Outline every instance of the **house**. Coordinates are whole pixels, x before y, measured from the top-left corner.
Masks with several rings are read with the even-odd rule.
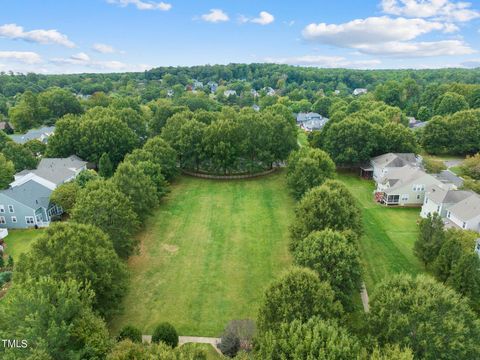
[[[480,195],[472,192],[471,195],[452,206],[448,209],[445,223],[446,227],[453,227],[480,232]]]
[[[255,98],[259,96],[259,94],[255,89],[251,89],[250,92],[251,95]]]
[[[172,97],[174,94],[174,90],[170,89],[167,90],[167,95],[168,97]]]
[[[207,84],[207,85],[210,89],[211,93],[215,93],[217,91],[218,87],[218,83],[211,81],[210,80]]]
[[[441,181],[441,182],[455,185],[456,188],[460,188],[463,186],[464,182],[463,178],[460,177],[453,173],[452,171],[448,170],[443,170],[438,173],[439,174],[434,174],[435,177]]]
[[[313,119],[303,122],[301,126],[304,130],[309,132],[321,130],[329,120],[328,118],[322,118],[320,119]]]
[[[0,121],[0,131],[2,131],[6,133],[7,134],[12,134],[14,132],[14,128],[12,124],[6,121]]]
[[[312,120],[322,120],[322,116],[320,114],[312,112],[304,113],[305,112],[301,112],[296,115],[296,120],[298,124],[303,123]]]
[[[277,93],[276,92],[273,88],[269,87],[265,87],[262,89],[266,94],[268,96],[273,96]]]
[[[391,168],[384,176],[377,181],[377,188],[375,192],[375,197],[376,201],[386,205],[417,206],[421,206],[424,202],[426,189],[435,185],[442,185],[442,182],[431,175],[426,173],[418,167],[414,167],[407,165],[401,167]]]
[[[224,92],[224,96],[227,97],[232,96],[236,96],[237,94],[236,90],[225,90]]]
[[[368,93],[368,90],[365,88],[356,88],[355,90],[354,88],[353,95],[356,96],[366,94]]]
[[[0,228],[9,228],[7,229],[18,228],[43,227],[48,226],[52,216],[57,215],[60,210],[54,205],[50,203],[49,198],[52,192],[51,189],[32,179],[18,186],[12,187],[6,190],[0,191]]]
[[[50,202],[50,195],[59,185],[74,180],[79,173],[87,168],[88,163],[75,156],[71,156],[68,158],[45,158],[41,160],[36,170],[25,170],[15,175],[15,179],[10,185],[8,189],[0,191],[0,228],[16,228],[47,227],[54,216],[60,215],[63,211],[60,207]]]
[[[480,238],[478,239],[476,239],[475,247],[475,251],[480,258]]]
[[[422,128],[426,126],[428,122],[418,120],[413,117],[409,117],[408,119],[409,123],[409,128],[414,129]]]
[[[202,89],[203,89],[204,86],[203,83],[197,80],[193,80],[193,84],[192,86],[193,90]]]
[[[413,153],[388,153],[372,158],[370,162],[370,168],[365,170],[366,172],[370,171],[372,176],[364,176],[367,177],[371,177],[377,182],[381,179],[392,169],[397,168],[401,168],[407,165],[413,167],[420,167],[422,162],[422,157],[418,156]]]
[[[447,218],[447,213],[451,207],[463,200],[471,196],[473,192],[467,191],[457,190],[453,188],[447,186],[441,185],[435,185],[428,188],[425,195],[424,201],[420,215],[425,218],[430,214],[437,213],[443,218]]]
[[[37,129],[32,129],[30,130],[26,133],[22,135],[10,135],[10,138],[15,142],[21,144],[23,144],[31,140],[38,140],[44,143],[47,143],[50,136],[54,134],[55,129],[55,125],[50,127],[44,127]]]
[[[252,105],[252,108],[253,110],[258,112],[259,110],[260,112],[260,106],[257,105],[257,104],[253,104],[255,105]]]

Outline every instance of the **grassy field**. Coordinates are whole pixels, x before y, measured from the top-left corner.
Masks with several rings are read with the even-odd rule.
[[[127,324],[135,325],[146,334],[151,333],[155,325],[163,321],[169,321],[176,327],[181,335],[208,336],[218,336],[230,319],[254,318],[265,287],[280,273],[290,265],[291,261],[288,250],[288,226],[293,216],[294,203],[286,188],[283,172],[261,178],[238,181],[216,181],[185,177],[181,177],[173,186],[167,200],[147,223],[145,231],[140,235],[141,247],[139,255],[133,256],[130,261],[131,279],[130,287],[124,301],[124,312],[110,324],[114,333]]]
[[[13,256],[14,260],[18,260],[20,254],[28,251],[34,240],[43,234],[44,230],[9,230],[9,235],[5,239],[6,245],[5,254]]]
[[[360,242],[360,248],[365,270],[365,282],[368,290],[370,289],[383,278],[395,273],[404,272],[415,274],[423,271],[423,266],[413,253],[413,247],[417,234],[417,227],[416,223],[419,217],[419,208],[386,207],[375,203],[373,197],[374,183],[360,178],[358,175],[341,173],[338,178],[347,186],[362,208],[365,233]]]

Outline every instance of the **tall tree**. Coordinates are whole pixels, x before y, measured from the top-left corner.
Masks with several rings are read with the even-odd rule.
[[[138,217],[134,211],[133,205],[130,199],[123,193],[111,181],[97,180],[88,183],[79,195],[72,212],[72,220],[79,223],[95,225],[106,233],[110,238],[116,252],[120,257],[125,258],[132,254],[136,244],[133,234],[138,230],[139,224]]]
[[[443,228],[444,226],[441,216],[437,213],[432,214],[428,214],[428,217],[420,220],[418,237],[414,244],[414,252],[419,259],[426,265],[430,265],[434,262],[438,255],[445,237]]]
[[[126,289],[126,267],[116,255],[111,241],[106,234],[94,226],[74,223],[56,223],[49,227],[44,235],[35,242],[29,252],[20,258],[16,266],[15,280],[22,282],[32,278],[38,279],[43,276],[48,276],[58,281],[65,281],[72,278],[82,284],[85,288],[90,287],[94,293],[92,304],[103,316],[108,316],[115,312]]]
[[[327,282],[320,281],[317,274],[311,270],[303,268],[293,268],[269,286],[265,292],[260,306],[257,324],[260,332],[278,329],[282,323],[287,323],[296,320],[303,322],[307,322],[311,317],[318,316],[324,319],[329,319],[337,317],[342,314],[342,306],[334,298],[334,293],[330,286]]]
[[[113,175],[114,171],[113,165],[108,154],[109,153],[103,153],[99,160],[98,167],[99,175],[105,178],[109,178]]]
[[[428,359],[472,359],[480,357],[480,349],[477,344],[480,337],[480,321],[470,308],[467,301],[454,291],[431,278],[426,276],[420,276],[413,278],[408,275],[395,275],[379,284],[374,292],[370,302],[370,310],[367,319],[370,332],[378,341],[380,345],[395,344],[412,349],[415,358]]]
[[[60,280],[49,277],[42,277],[35,279],[27,279],[23,282],[15,282],[3,300],[0,309],[0,338],[5,339],[27,339],[28,343],[27,348],[14,348],[0,347],[0,357],[4,360],[56,359],[60,360],[81,359],[97,359],[104,358],[111,346],[108,331],[103,320],[94,313],[91,307],[94,295],[92,291],[72,279]]]
[[[4,189],[7,188],[10,183],[14,180],[15,168],[14,164],[10,161],[1,153],[0,154],[0,189]]]

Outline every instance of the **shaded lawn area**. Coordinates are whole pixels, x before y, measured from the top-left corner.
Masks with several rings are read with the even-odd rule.
[[[360,248],[365,270],[364,279],[368,290],[372,291],[375,284],[384,278],[395,273],[406,272],[414,275],[423,271],[423,266],[413,253],[413,245],[418,234],[417,221],[419,217],[420,208],[385,207],[374,202],[373,197],[374,181],[361,179],[358,175],[349,173],[342,173],[337,176],[348,188],[358,202],[362,210],[363,222],[365,234],[360,241]]]
[[[18,261],[20,254],[27,252],[30,248],[35,239],[36,239],[44,233],[44,229],[29,229],[27,230],[9,230],[9,235],[5,239],[6,247],[5,254],[10,255],[14,258],[14,261]]]
[[[183,345],[182,346],[182,347],[201,350],[205,353],[206,357],[206,360],[213,360],[228,359],[228,357],[226,357],[220,354],[214,349],[212,345],[206,344],[188,343]]]
[[[124,312],[110,323],[114,333],[129,323],[137,327],[145,334],[151,334],[158,322],[169,321],[176,327],[180,335],[207,336],[218,336],[230,319],[256,318],[257,307],[267,285],[291,264],[288,248],[289,237],[288,226],[293,217],[294,202],[287,190],[283,173],[276,173],[265,177],[250,180],[220,181],[181,177],[173,186],[168,198],[147,222],[145,231],[140,235],[141,247],[139,255],[133,256],[129,262],[131,277],[129,290],[124,300]]]
[[[299,128],[298,127],[298,131],[297,140],[300,147],[308,147],[309,145],[308,140],[308,136],[306,132],[303,129]]]

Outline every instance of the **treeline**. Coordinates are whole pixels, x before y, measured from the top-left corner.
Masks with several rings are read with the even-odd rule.
[[[297,148],[297,129],[294,119],[287,108],[279,105],[275,105],[257,113],[251,109],[243,109],[238,112],[230,108],[223,108],[221,112],[211,113],[184,111],[176,114],[169,118],[161,132],[161,136],[177,151],[180,167],[191,170],[219,174],[246,173],[255,173],[272,167],[274,163],[284,161],[292,150]]]
[[[399,107],[387,105],[383,102],[374,100],[368,95],[357,99],[353,98],[348,99],[333,97],[325,97],[318,100],[314,106],[323,113],[327,113],[331,118],[321,131],[316,131],[309,134],[310,145],[327,151],[338,166],[346,166],[357,165],[368,161],[371,157],[389,152],[415,152],[419,150],[415,133],[406,127],[407,119]]]

